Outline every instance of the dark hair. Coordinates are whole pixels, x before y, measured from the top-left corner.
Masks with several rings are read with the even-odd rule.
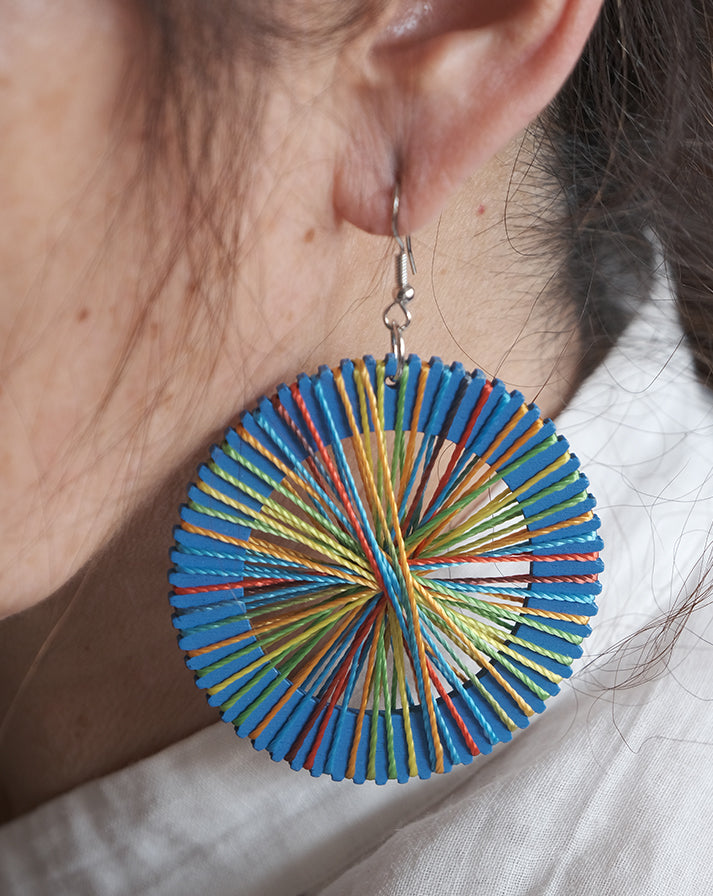
[[[703,383],[713,389],[713,268],[710,245],[713,203],[713,0],[607,0],[575,70],[541,120],[543,139],[540,163],[558,182],[565,199],[559,234],[563,260],[560,284],[577,306],[585,351],[584,372],[596,365],[652,290],[657,263],[666,262],[681,323]],[[635,685],[664,671],[679,636],[695,610],[711,602],[713,569],[702,557],[703,576],[696,590],[609,653],[618,670],[616,688]]]
[[[683,328],[690,343],[699,373],[710,386],[713,376],[713,270],[710,247],[713,210],[713,38],[710,21],[713,11],[711,0],[649,0],[642,2],[607,0],[577,67],[542,120],[551,151],[549,168],[559,180],[567,202],[563,231],[565,254],[563,276],[578,307],[590,367],[611,344],[650,289],[659,246],[670,271]]]

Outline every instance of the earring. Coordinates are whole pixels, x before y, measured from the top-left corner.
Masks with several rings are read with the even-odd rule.
[[[170,579],[174,626],[197,684],[240,736],[296,769],[353,781],[425,778],[489,752],[542,709],[581,652],[599,591],[601,541],[587,481],[565,439],[518,393],[476,371],[405,355],[404,336],[414,292],[407,269],[416,270],[410,240],[398,236],[399,189],[393,206],[393,233],[398,247],[396,297],[383,314],[393,350],[382,362],[368,356],[297,378],[243,416],[199,470],[175,533]]]

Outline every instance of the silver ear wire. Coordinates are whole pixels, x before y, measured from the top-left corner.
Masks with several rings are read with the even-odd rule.
[[[398,218],[400,206],[400,185],[397,181],[394,191],[392,210],[392,232],[400,251],[399,259],[405,267],[405,256],[407,256],[413,274],[417,273],[415,262],[412,250],[410,235],[406,236],[405,244],[399,233],[398,226]],[[401,277],[398,282],[401,284]]]
[[[414,275],[417,271],[411,245],[411,238],[408,234],[404,240],[400,235],[398,228],[398,218],[400,203],[400,186],[398,181],[395,186],[392,210],[392,231],[399,250],[396,256],[396,280],[397,284],[393,302],[383,312],[383,321],[391,335],[391,347],[397,363],[396,371],[392,378],[392,382],[397,383],[402,375],[406,353],[403,333],[411,322],[412,316],[407,306],[415,295],[415,291],[408,281],[409,264]],[[392,315],[398,310],[401,320]]]

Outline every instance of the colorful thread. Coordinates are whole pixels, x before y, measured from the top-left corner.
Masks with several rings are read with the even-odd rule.
[[[200,470],[176,530],[170,577],[175,625],[197,683],[239,735],[294,767],[355,781],[424,778],[488,752],[542,708],[580,653],[600,588],[598,521],[587,483],[565,441],[519,394],[477,372],[409,356],[398,384],[390,383],[396,360],[391,356],[379,363],[368,357],[300,378],[244,416]]]

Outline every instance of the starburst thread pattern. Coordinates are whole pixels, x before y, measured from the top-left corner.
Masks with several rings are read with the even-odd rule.
[[[423,778],[469,761],[522,728],[569,673],[596,608],[601,543],[588,484],[565,440],[518,394],[476,372],[410,356],[398,384],[389,383],[395,362],[391,356],[379,363],[368,357],[300,378],[242,417],[199,471],[176,529],[170,576],[175,627],[197,683],[237,733],[291,766],[354,781]]]

